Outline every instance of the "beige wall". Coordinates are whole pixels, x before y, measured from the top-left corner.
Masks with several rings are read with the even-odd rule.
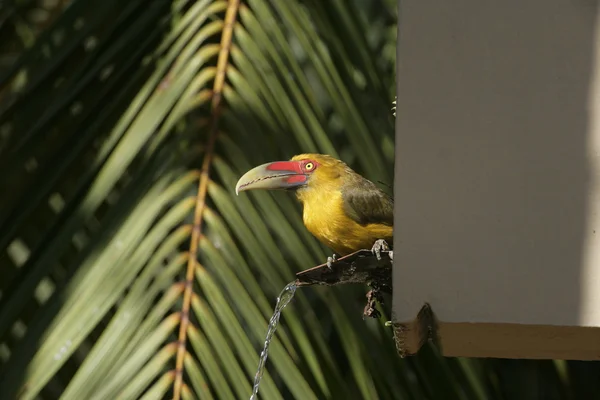
[[[445,354],[522,357],[600,358],[600,333],[591,331],[558,331],[553,325],[600,327],[600,98],[597,2],[588,0],[542,0],[520,1],[464,0],[430,2],[418,0],[400,0],[400,18],[398,42],[398,95],[396,128],[394,313],[397,321],[411,321],[425,302],[429,302],[439,322]],[[532,328],[509,324],[543,325]],[[556,348],[570,340],[566,350]]]

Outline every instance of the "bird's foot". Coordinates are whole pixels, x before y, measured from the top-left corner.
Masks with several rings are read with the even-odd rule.
[[[382,239],[378,239],[374,244],[371,250],[373,254],[377,257],[377,260],[381,260],[381,251],[388,251],[391,249],[390,248],[386,241]]]
[[[332,269],[332,265],[336,260],[337,262],[337,255],[334,253],[332,256],[327,258],[327,263],[326,261],[327,266],[330,270]]]

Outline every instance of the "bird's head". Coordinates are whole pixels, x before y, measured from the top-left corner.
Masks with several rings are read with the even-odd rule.
[[[340,177],[352,171],[344,163],[330,156],[321,154],[302,154],[294,156],[290,161],[277,161],[263,164],[252,169],[245,173],[238,181],[236,187],[236,193],[243,191],[259,189],[274,190],[303,190],[317,187],[326,184],[334,184]]]

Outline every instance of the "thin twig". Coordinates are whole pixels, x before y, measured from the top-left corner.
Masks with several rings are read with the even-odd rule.
[[[183,377],[184,359],[186,352],[187,329],[189,324],[189,315],[191,299],[193,291],[193,282],[195,269],[197,265],[197,259],[198,247],[201,234],[203,212],[206,204],[206,198],[209,180],[209,175],[213,157],[215,144],[219,131],[219,122],[222,109],[221,107],[222,95],[231,46],[233,29],[241,0],[230,0],[226,12],[216,70],[211,103],[211,124],[202,167],[197,196],[190,242],[190,255],[187,265],[180,327],[178,340],[173,399],[180,400],[183,383]]]
[[[296,282],[298,286],[323,285],[329,286],[354,283],[370,285],[385,293],[392,293],[392,277],[393,255],[393,251],[381,251],[381,259],[379,260],[371,251],[366,249],[358,251],[337,259],[329,268],[325,263],[309,269],[296,273],[297,278]]]

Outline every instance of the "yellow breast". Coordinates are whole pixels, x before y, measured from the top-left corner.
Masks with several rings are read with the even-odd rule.
[[[370,249],[376,240],[383,239],[391,244],[393,236],[393,227],[380,224],[374,224],[360,225],[345,214],[343,207],[342,195],[339,190],[320,190],[316,191],[308,191],[300,197],[304,205],[303,214],[303,220],[306,227],[316,238],[336,253],[342,256],[361,249]]]

